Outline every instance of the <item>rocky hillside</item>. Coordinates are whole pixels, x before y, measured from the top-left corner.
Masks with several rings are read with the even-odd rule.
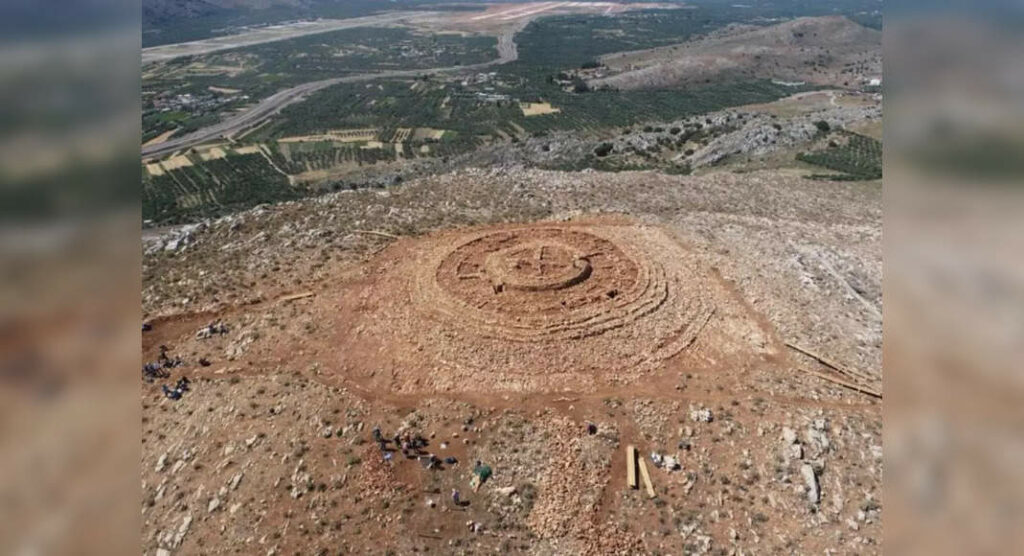
[[[878,400],[825,379],[828,369],[780,343],[795,342],[876,379],[881,375],[881,188],[875,183],[828,184],[777,171],[677,176],[648,172],[558,172],[516,169],[493,165],[414,180],[391,190],[343,192],[255,209],[148,239],[143,259],[143,361],[163,365],[163,373],[142,385],[141,543],[146,554],[413,554],[557,554],[880,553],[882,506],[881,405]],[[535,222],[545,229],[599,217],[626,226],[658,226],[711,269],[701,289],[724,288],[744,304],[722,303],[693,349],[734,345],[738,351],[711,360],[685,354],[641,380],[593,393],[545,388],[496,393],[481,390],[510,382],[459,383],[475,390],[402,395],[350,370],[358,358],[376,365],[377,349],[340,349],[339,333],[371,315],[379,300],[362,294],[381,275],[413,284],[419,275],[388,271],[405,248],[461,228]],[[625,448],[637,447],[649,472],[655,497],[627,486]],[[390,440],[399,432],[424,438],[424,459],[403,455],[394,442],[375,442],[375,426]],[[476,460],[493,469],[493,476],[475,492],[470,483]],[[756,313],[757,328],[733,328],[728,318]],[[743,352],[771,347],[773,357],[746,357]],[[411,354],[398,373],[423,363]],[[455,365],[442,365],[435,376],[450,376]],[[445,461],[431,466],[428,453]],[[737,342],[718,343],[721,333]]]
[[[601,58],[609,74],[589,81],[590,86],[623,89],[659,88],[731,78],[744,79],[770,79],[856,88],[881,75],[881,32],[862,26],[844,17],[825,17],[801,18],[771,26],[731,25],[721,30],[682,44],[610,55]]]
[[[559,132],[523,139],[513,144],[481,149],[453,163],[473,165],[499,164],[562,170],[577,170],[588,168],[609,171],[657,169],[671,173],[687,173],[710,169],[732,161],[748,161],[766,158],[792,161],[796,150],[811,148],[813,142],[822,136],[819,121],[837,129],[853,129],[867,122],[878,122],[881,118],[881,105],[869,94],[822,91],[801,93],[772,104],[742,107],[672,121],[652,122],[598,135],[587,135],[571,132]]]

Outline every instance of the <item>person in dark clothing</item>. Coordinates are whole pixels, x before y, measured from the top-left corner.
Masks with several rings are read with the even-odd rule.
[[[440,460],[433,454],[429,454],[426,456],[421,456],[420,459],[426,469],[433,469],[438,468],[440,464]]]
[[[180,399],[182,394],[179,390],[175,389],[171,389],[166,386],[168,385],[162,385],[162,389],[165,396],[170,399],[175,400]]]
[[[413,448],[418,449],[425,448],[428,444],[427,440],[420,435],[415,435],[412,440],[412,444]]]

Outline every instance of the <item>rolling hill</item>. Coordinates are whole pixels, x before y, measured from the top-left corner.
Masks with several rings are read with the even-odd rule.
[[[592,87],[605,87],[622,90],[669,87],[731,78],[744,79],[771,79],[831,86],[855,88],[872,78],[881,76],[881,32],[857,24],[843,16],[800,18],[771,26],[733,25],[686,43],[604,56],[600,61],[606,68],[606,74],[589,81]]]

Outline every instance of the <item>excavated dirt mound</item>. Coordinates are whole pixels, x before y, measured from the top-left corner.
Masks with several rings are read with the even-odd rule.
[[[667,360],[691,348],[721,304],[734,304],[698,258],[659,228],[632,223],[558,222],[461,230],[398,243],[382,253],[365,281],[345,298],[338,351],[345,376],[373,387],[408,393],[419,391],[463,391],[467,392],[589,390],[603,385],[624,384],[656,370]]]

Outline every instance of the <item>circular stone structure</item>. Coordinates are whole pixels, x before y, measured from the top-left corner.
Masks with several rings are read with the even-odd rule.
[[[470,238],[451,251],[437,253],[441,258],[424,266],[419,279],[420,297],[432,310],[472,328],[482,335],[514,341],[542,341],[577,339],[623,325],[634,317],[635,312],[654,308],[667,298],[667,290],[662,268],[635,262],[611,241],[588,232],[555,228],[529,228],[484,233]]]
[[[633,224],[583,223],[552,223],[484,228],[447,232],[394,245],[383,253],[373,278],[354,294],[344,312],[355,319],[341,334],[343,366],[349,376],[394,391],[554,391],[628,382],[649,373],[692,344],[712,314],[716,295],[696,258],[659,228]]]

